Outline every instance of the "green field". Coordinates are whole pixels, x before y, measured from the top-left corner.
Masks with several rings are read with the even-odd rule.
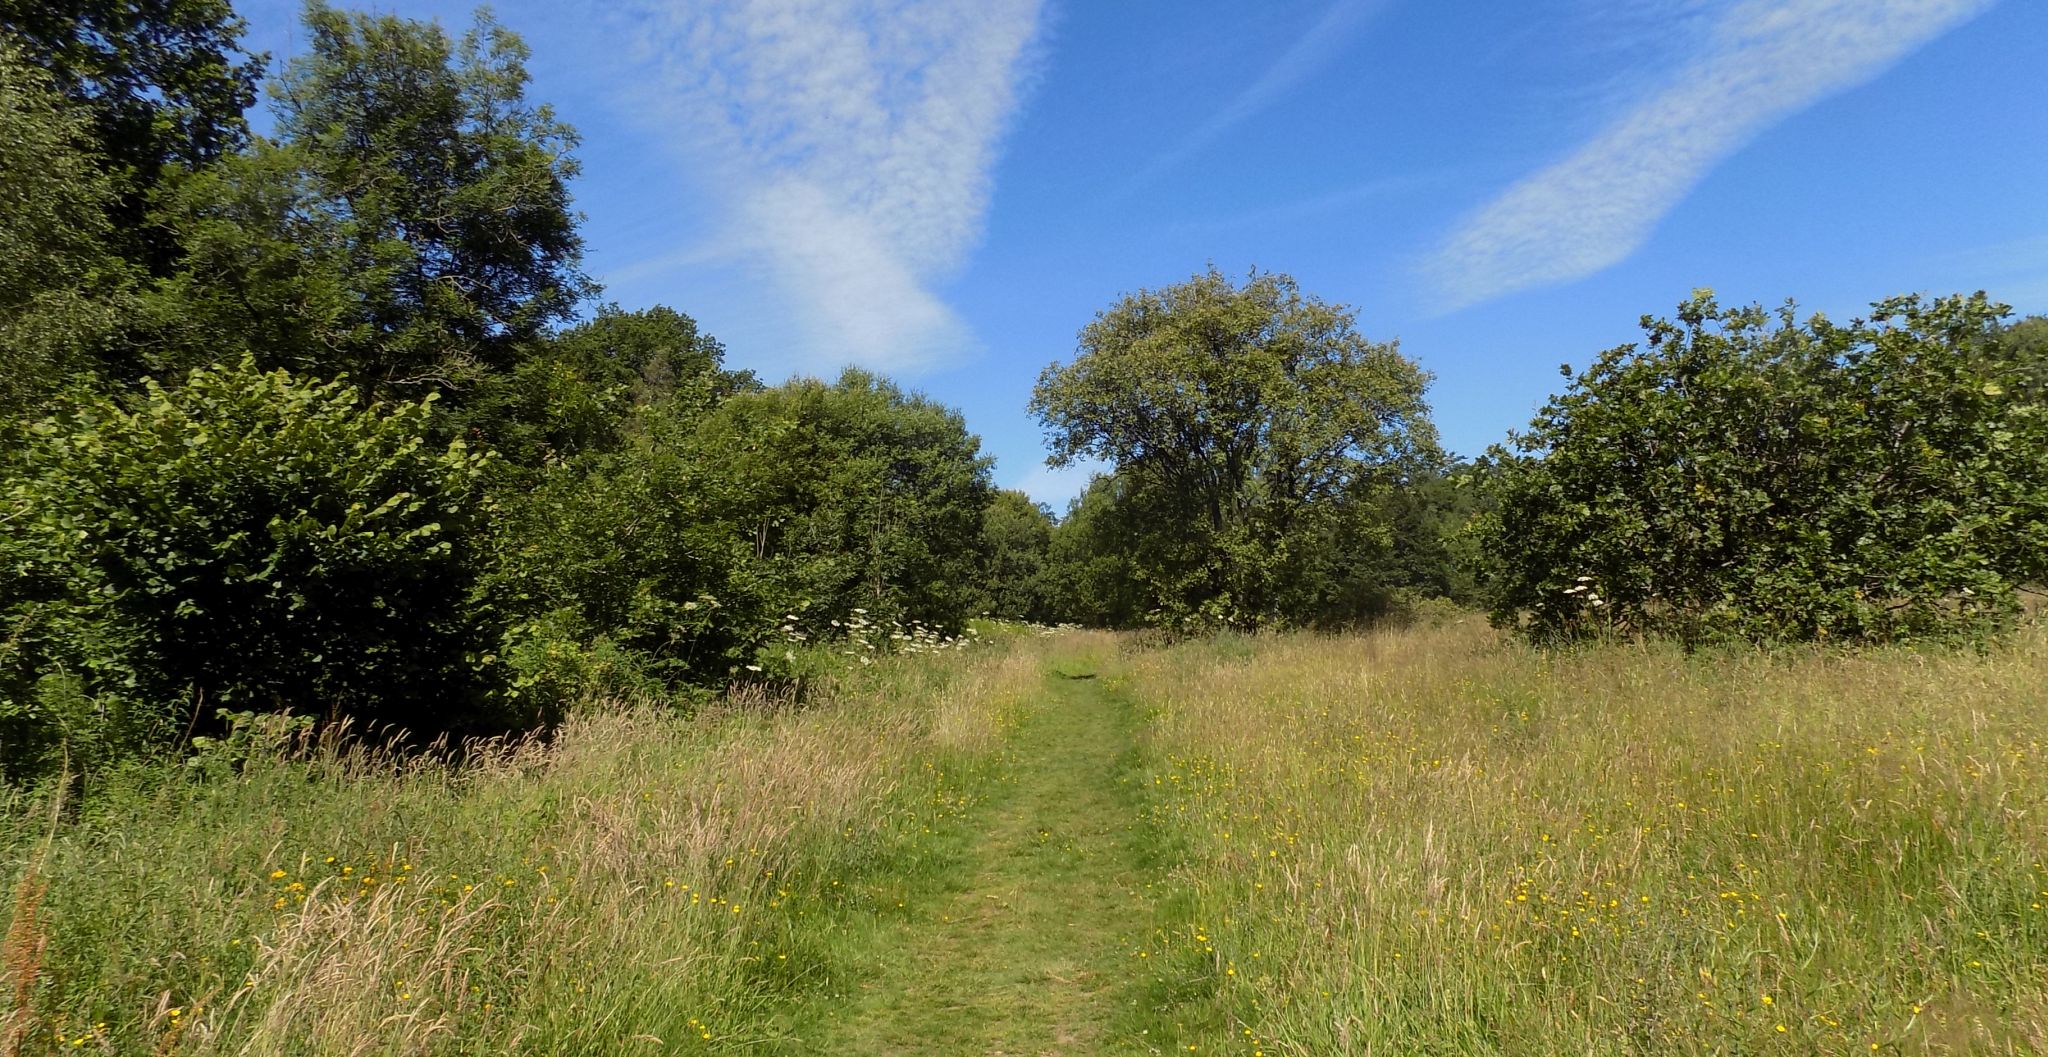
[[[1021,632],[970,650],[886,661],[803,707],[739,701],[689,717],[626,709],[575,718],[548,743],[498,746],[459,768],[327,744],[256,744],[178,772],[138,768],[101,779],[80,803],[12,794],[4,815],[6,1053],[806,1054],[2033,1053],[2048,1049],[2048,637],[2033,629],[1987,651],[1703,653],[1620,645],[1544,654],[1468,621],[1367,635],[1218,638],[1167,645],[1102,632]]]

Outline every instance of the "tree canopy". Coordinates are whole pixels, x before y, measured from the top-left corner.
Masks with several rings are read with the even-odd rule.
[[[107,245],[113,229],[108,216],[116,198],[112,182],[94,159],[91,134],[82,116],[61,100],[45,72],[22,61],[16,52],[0,46],[0,420],[24,416],[69,379],[93,372],[119,324],[128,270]]]
[[[1056,524],[1049,510],[1019,490],[999,489],[982,515],[981,541],[986,563],[980,574],[981,596],[974,608],[985,614],[1010,619],[1041,621],[1057,619],[1050,568],[1050,548]]]
[[[226,0],[0,0],[0,27],[25,60],[47,71],[56,90],[79,111],[92,138],[91,156],[104,170],[116,195],[108,210],[125,256],[159,275],[174,266],[180,248],[146,223],[151,195],[163,184],[239,151],[247,139],[246,110],[253,100],[264,61],[239,49],[245,25]]]
[[[1435,435],[1423,397],[1430,377],[1390,343],[1374,343],[1357,334],[1350,311],[1302,294],[1287,275],[1255,272],[1240,286],[1213,269],[1182,283],[1127,295],[1083,328],[1073,362],[1048,367],[1039,378],[1029,407],[1044,425],[1056,467],[1084,457],[1108,461],[1126,486],[1125,499],[1151,511],[1138,566],[1164,620],[1248,626],[1285,618],[1281,587],[1305,559],[1311,538],[1361,511],[1371,489],[1396,479],[1411,462],[1436,458]]]
[[[316,1],[307,8],[308,47],[271,87],[279,136],[222,162],[162,198],[158,220],[187,247],[187,260],[156,298],[160,343],[195,354],[226,339],[242,345],[266,364],[322,373],[345,371],[373,392],[403,397],[438,388],[456,398],[494,371],[511,367],[534,338],[568,319],[593,286],[580,270],[582,243],[567,190],[577,171],[574,131],[525,97],[527,47],[484,11],[458,41],[434,23],[332,9]]]
[[[990,464],[959,413],[859,369],[849,369],[831,384],[809,378],[733,396],[709,415],[689,442],[688,453],[697,464],[720,467],[714,487],[717,518],[748,530],[748,543],[764,574],[780,584],[776,591],[818,611],[847,614],[858,607],[873,620],[919,621],[954,630],[965,620],[978,568],[983,512],[991,500]]]

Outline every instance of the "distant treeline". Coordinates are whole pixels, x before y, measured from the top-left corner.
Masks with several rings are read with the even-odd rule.
[[[1280,274],[1218,275],[1124,296],[1084,328],[1073,360],[1046,369],[1031,399],[1059,463],[1090,457],[1109,464],[1062,517],[990,482],[990,462],[958,413],[864,371],[773,386],[725,366],[723,348],[680,311],[609,306],[581,267],[572,130],[527,96],[526,45],[484,13],[459,39],[428,23],[308,4],[305,52],[262,85],[263,58],[241,51],[242,23],[222,1],[0,3],[0,771],[15,778],[187,745],[250,711],[345,715],[431,734],[533,729],[576,702],[613,694],[690,698],[750,679],[796,685],[843,654],[848,626],[944,638],[975,615],[1187,630],[1368,623],[1431,599],[1492,606],[1498,620],[1541,637],[1672,632],[1690,639],[1871,638],[1989,626],[2010,615],[2048,553],[2044,323],[2012,324],[1985,298],[1889,302],[1848,327],[1688,301],[1676,323],[1650,322],[1650,346],[1607,353],[1509,449],[1465,464],[1438,449],[1419,366]],[[259,87],[268,92],[273,134],[248,128]]]

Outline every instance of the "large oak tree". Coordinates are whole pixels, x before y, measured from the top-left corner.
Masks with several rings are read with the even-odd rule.
[[[1182,283],[1127,295],[1083,328],[1075,360],[1043,371],[1030,406],[1047,430],[1054,466],[1089,457],[1109,462],[1126,485],[1123,501],[1144,507],[1147,531],[1131,545],[1159,618],[1170,622],[1248,626],[1289,618],[1296,587],[1338,541],[1355,540],[1358,519],[1374,520],[1373,491],[1437,450],[1423,395],[1430,378],[1393,343],[1373,343],[1356,332],[1350,310],[1303,294],[1288,275],[1254,272],[1240,285],[1213,269]]]

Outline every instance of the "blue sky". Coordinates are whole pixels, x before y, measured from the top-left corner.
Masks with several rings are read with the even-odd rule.
[[[1729,302],[1786,300],[1843,317],[1890,293],[1985,289],[2025,313],[2048,313],[2048,4],[2033,0],[1476,0],[1270,0],[1252,5],[1201,0],[508,0],[494,9],[533,46],[534,92],[583,133],[578,187],[592,272],[625,307],[672,304],[726,342],[732,362],[773,379],[861,362],[962,409],[997,461],[996,479],[1061,508],[1085,476],[1045,470],[1039,430],[1023,409],[1038,371],[1073,354],[1076,331],[1122,293],[1181,280],[1208,266],[1290,272],[1312,294],[1356,308],[1360,332],[1401,346],[1437,377],[1430,398],[1446,446],[1471,455],[1520,425],[1561,382],[1557,368],[1634,338],[1637,319],[1708,285]],[[296,0],[241,0],[252,46],[285,56],[297,48]],[[462,28],[472,4],[411,0],[376,7]]]

